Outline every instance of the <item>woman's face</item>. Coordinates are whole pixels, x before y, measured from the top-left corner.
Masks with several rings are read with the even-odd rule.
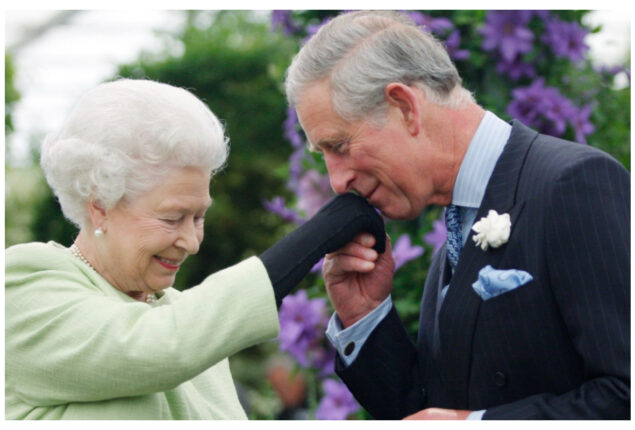
[[[203,238],[205,213],[211,204],[209,189],[210,174],[206,169],[194,167],[188,167],[171,171],[158,186],[131,202],[121,202],[113,209],[106,212],[106,218],[103,226],[106,234],[95,239],[98,253],[97,269],[112,285],[124,292],[152,292],[172,286],[177,272],[187,256],[197,253]]]

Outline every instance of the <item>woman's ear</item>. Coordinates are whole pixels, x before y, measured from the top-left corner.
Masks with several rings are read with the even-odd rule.
[[[94,229],[101,228],[105,232],[106,229],[105,224],[107,217],[106,211],[99,202],[95,200],[88,201],[88,209],[90,218],[92,225]]]
[[[385,96],[391,106],[398,108],[405,124],[409,132],[412,136],[418,135],[421,125],[421,104],[419,98],[419,92],[416,92],[410,87],[401,83],[394,82],[387,85],[385,89]]]

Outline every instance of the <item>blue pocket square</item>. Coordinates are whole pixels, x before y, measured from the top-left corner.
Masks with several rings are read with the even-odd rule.
[[[491,265],[487,265],[481,269],[478,275],[478,280],[472,284],[474,290],[483,300],[487,300],[519,287],[531,281],[533,278],[530,274],[524,271],[514,269],[504,270],[499,270],[493,269]]]

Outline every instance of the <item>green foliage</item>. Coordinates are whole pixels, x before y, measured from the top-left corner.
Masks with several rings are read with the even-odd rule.
[[[293,52],[294,44],[269,31],[268,23],[255,22],[252,13],[223,11],[214,15],[209,12],[191,12],[186,27],[175,38],[182,46],[182,53],[154,58],[142,57],[137,63],[121,66],[118,74],[124,77],[147,78],[187,88],[208,104],[225,125],[231,144],[231,152],[227,167],[213,179],[211,190],[214,203],[208,214],[204,241],[197,257],[189,259],[179,275],[176,287],[181,289],[195,285],[211,273],[236,263],[243,258],[259,253],[270,246],[281,223],[262,208],[262,201],[284,191],[284,179],[274,173],[277,166],[284,165],[291,149],[282,136],[282,127],[286,106],[277,82],[272,76],[270,64],[287,59]]]
[[[211,193],[214,203],[207,216],[205,239],[197,256],[187,260],[177,278],[177,288],[183,289],[197,284],[208,275],[264,250],[293,228],[262,208],[262,202],[279,194],[293,202],[293,197],[285,185],[288,175],[288,161],[292,148],[283,136],[286,104],[282,89],[284,72],[307,32],[289,38],[270,30],[270,24],[256,14],[245,11],[190,11],[181,31],[164,35],[165,51],[155,54],[143,53],[137,61],[119,67],[118,76],[151,79],[187,88],[203,100],[224,123],[231,141],[231,152],[227,167],[212,180]],[[596,72],[588,61],[580,66],[555,57],[550,51],[537,47],[525,59],[535,61],[539,75],[578,105],[595,104],[591,118],[596,131],[588,137],[589,143],[611,154],[630,170],[630,86],[618,90],[611,75]],[[22,170],[6,168],[6,245],[33,240],[54,240],[69,246],[78,231],[63,218],[59,205],[46,186],[37,166]],[[506,110],[513,88],[531,84],[526,77],[515,83],[496,71],[496,59],[481,49],[483,39],[477,29],[485,21],[486,11],[477,10],[455,11],[433,10],[425,14],[449,19],[461,32],[461,49],[469,50],[469,59],[455,62],[465,84],[482,106],[509,120]],[[422,239],[442,213],[439,207],[429,207],[417,219],[410,222],[390,222],[387,227],[393,243],[403,234],[409,234],[413,244],[425,247],[423,256],[404,265],[396,274],[392,295],[393,301],[413,340],[416,336],[421,295],[433,251]],[[271,342],[244,350],[231,359],[232,373],[250,405],[249,418],[273,419],[281,407],[265,377],[267,359],[276,353],[277,343]],[[14,73],[10,57],[5,56],[5,134],[12,132],[11,107],[20,97],[13,85]],[[292,18],[303,28],[320,23],[339,11],[295,11]],[[322,279],[314,273],[301,283],[311,297],[325,297]],[[307,371],[302,370],[310,386],[307,404],[314,409],[318,399],[318,390]],[[586,11],[555,11],[562,20],[580,21]],[[325,173],[326,169],[319,155],[312,155],[319,171]],[[541,31],[542,22],[537,19],[530,24],[535,32]],[[364,410],[354,416],[358,419],[370,418]],[[565,137],[571,139],[574,131],[568,130]]]
[[[291,150],[283,138],[281,125],[285,116],[286,103],[270,66],[271,62],[290,58],[296,45],[269,31],[268,23],[255,21],[254,16],[247,12],[191,12],[189,20],[179,34],[167,36],[166,47],[180,46],[179,53],[143,54],[138,62],[120,66],[117,76],[151,79],[187,88],[207,103],[224,124],[231,143],[231,152],[227,167],[213,179],[211,190],[214,203],[208,213],[204,242],[197,257],[189,259],[180,271],[176,287],[182,289],[196,285],[211,273],[236,263],[245,257],[260,253],[274,242],[282,233],[280,221],[262,208],[262,200],[284,192],[284,176],[275,173],[283,169]],[[37,240],[54,240],[70,246],[76,233],[76,228],[63,219],[59,205],[48,190],[42,198],[34,203],[33,238]],[[210,14],[208,24],[201,27],[201,15]]]
[[[15,70],[11,56],[5,53],[5,138],[14,130],[11,113],[14,105],[20,99],[20,95],[14,85],[15,77]],[[5,147],[5,154],[7,150]]]
[[[5,230],[5,246],[9,246],[17,243],[23,243],[35,240],[37,236],[33,229],[34,220],[37,212],[34,207],[35,202],[41,201],[47,193],[47,190],[42,172],[37,166],[17,168],[6,167],[5,172],[5,219],[7,228]]]

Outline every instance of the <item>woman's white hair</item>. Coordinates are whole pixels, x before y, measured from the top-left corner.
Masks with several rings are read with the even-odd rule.
[[[304,90],[313,83],[327,79],[330,85],[334,109],[342,117],[348,119],[358,119],[366,117],[382,122],[387,104],[384,90],[389,83],[396,82],[420,87],[431,102],[448,107],[459,107],[468,101],[473,101],[472,94],[461,86],[461,79],[445,48],[431,35],[422,31],[406,14],[389,11],[360,11],[339,15],[323,26],[306,44],[296,56],[287,72],[285,86],[288,101],[291,106],[296,106]]]
[[[227,159],[229,148],[222,124],[206,105],[187,90],[148,80],[121,79],[99,85],[81,98],[57,134],[47,136],[42,144],[41,163],[47,181],[58,198],[64,214],[70,221],[81,228],[88,219],[88,202],[95,201],[104,209],[112,209],[123,199],[130,201],[153,188],[171,169],[191,166],[207,168],[211,175],[223,167]]]

